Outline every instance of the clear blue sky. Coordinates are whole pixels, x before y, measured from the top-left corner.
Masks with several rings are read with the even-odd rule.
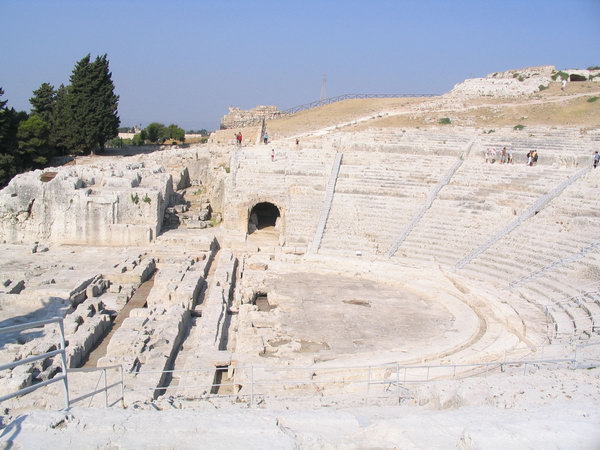
[[[346,93],[444,93],[464,78],[482,76],[491,72],[549,63],[560,68],[582,68],[600,64],[600,0],[396,0],[344,1],[308,0],[203,1],[165,0],[96,0],[59,1],[0,0],[2,31],[0,42],[0,85],[10,106],[28,111],[31,94],[43,81],[56,85],[67,83],[75,62],[90,52],[93,56],[107,52],[119,101],[119,112],[123,126],[156,121],[179,124],[185,128],[215,129],[230,105],[248,108],[261,104],[274,104],[283,108],[319,99],[322,74],[328,74],[328,97]]]

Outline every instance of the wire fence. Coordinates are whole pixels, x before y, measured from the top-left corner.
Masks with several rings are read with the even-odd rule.
[[[600,360],[597,349],[600,341],[571,346],[553,345],[535,348],[524,348],[497,361],[457,364],[433,364],[411,365],[396,363],[348,366],[278,366],[246,365],[210,366],[184,370],[146,370],[125,372],[122,365],[93,368],[66,369],[64,336],[61,332],[62,348],[0,366],[1,371],[42,359],[60,355],[63,359],[63,372],[50,379],[1,397],[0,401],[26,394],[51,383],[64,381],[65,409],[76,403],[87,401],[91,407],[96,396],[102,396],[100,403],[106,407],[118,405],[122,407],[135,400],[153,400],[161,396],[172,396],[192,399],[231,398],[245,402],[252,406],[267,398],[291,397],[297,400],[316,397],[320,399],[385,397],[400,400],[411,396],[411,387],[422,383],[443,382],[506,372],[527,374],[543,369],[590,367],[600,367]],[[57,322],[62,326],[62,318],[3,328],[0,332],[11,332]],[[88,378],[84,384],[79,377],[74,385],[66,381],[76,375]],[[523,359],[534,351],[539,359]],[[81,394],[74,396],[75,390],[84,390]],[[112,371],[109,380],[108,371]]]
[[[418,384],[459,380],[476,376],[486,376],[492,373],[521,373],[525,375],[541,369],[574,368],[578,365],[576,351],[573,357],[564,358],[529,360],[510,360],[469,364],[405,365],[395,363],[367,366],[318,368],[313,366],[303,367],[253,366],[204,367],[191,370],[147,371],[129,372],[125,381],[125,392],[134,398],[143,399],[145,394],[157,398],[156,394],[191,399],[234,398],[238,401],[243,401],[252,406],[267,398],[292,397],[297,400],[305,399],[315,395],[323,399],[342,396],[357,398],[369,397],[392,397],[400,399],[411,396],[410,387]],[[156,375],[167,372],[171,375],[180,375],[180,380],[188,380],[183,384],[168,384],[150,387],[143,381],[145,376],[155,379]],[[195,379],[194,374],[201,375]]]

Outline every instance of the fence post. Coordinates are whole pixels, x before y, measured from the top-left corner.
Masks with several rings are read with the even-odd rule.
[[[399,398],[400,396],[400,391],[399,374],[399,363],[397,363],[396,366],[396,378],[397,394]]]
[[[120,366],[121,374],[121,405],[123,409],[124,407],[124,371],[122,363]]]
[[[254,402],[254,376],[253,365],[251,365],[251,388],[250,403],[250,407],[252,407]]]
[[[61,362],[62,370],[64,377],[63,382],[65,402],[65,408],[66,410],[70,409],[69,391],[68,382],[67,362],[66,357],[66,346],[64,334],[64,324],[62,319],[58,322],[60,333],[60,343],[62,351],[61,356]]]
[[[106,369],[103,369],[104,384],[105,398],[105,407],[108,407],[108,393],[107,376]]]

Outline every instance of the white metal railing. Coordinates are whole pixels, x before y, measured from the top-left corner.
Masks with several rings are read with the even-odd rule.
[[[87,407],[91,406],[93,400],[96,394],[104,392],[105,406],[106,407],[112,406],[118,402],[124,407],[124,373],[122,365],[110,365],[112,366],[107,366],[92,368],[85,368],[69,369],[67,373],[89,373],[99,371],[100,375],[93,391],[79,396],[70,400],[71,404],[90,398],[90,401]],[[107,371],[112,369],[119,369],[120,373],[120,381],[114,382],[108,385],[107,376]],[[120,396],[113,404],[109,404],[109,392],[111,389],[120,387]],[[103,387],[99,388],[98,389],[101,379],[103,379]]]
[[[52,318],[45,320],[0,328],[0,334],[10,333],[32,328],[36,328],[53,323],[57,323],[60,331],[60,345],[59,349],[8,363],[0,365],[0,371],[12,369],[15,367],[58,355],[61,357],[62,374],[49,379],[18,390],[14,392],[0,397],[0,402],[2,402],[18,396],[27,394],[52,383],[63,382],[65,405],[65,409],[69,409],[70,405],[69,396],[68,377],[66,357],[63,318]]]
[[[309,253],[317,253],[319,249],[332,205],[335,192],[335,188],[343,156],[343,153],[337,152],[335,156],[327,186],[318,224],[312,241],[308,249]]]
[[[530,367],[548,367],[565,366],[576,368],[581,363],[578,351],[582,348],[600,345],[600,341],[567,347],[561,345],[518,350],[509,360],[506,353],[503,360],[499,361],[459,364],[403,365],[398,362],[378,365],[326,367],[290,367],[246,366],[208,367],[185,370],[142,371],[124,372],[121,364],[96,368],[66,369],[63,322],[60,318],[1,328],[0,334],[41,326],[50,323],[58,323],[61,330],[61,349],[34,356],[0,366],[0,371],[61,354],[64,374],[1,397],[0,402],[24,394],[55,382],[64,381],[65,410],[72,404],[89,398],[91,404],[95,395],[104,392],[105,406],[110,406],[108,393],[110,389],[120,388],[120,396],[115,403],[120,402],[124,407],[126,391],[149,390],[159,394],[175,390],[202,390],[201,397],[226,397],[247,398],[250,405],[256,404],[256,397],[266,397],[272,393],[289,392],[296,396],[303,390],[331,395],[347,392],[357,393],[357,387],[361,387],[369,396],[381,394],[387,395],[394,394],[399,397],[409,392],[406,386],[413,384],[450,380],[458,380],[474,376],[486,375],[494,370],[521,369],[525,375]],[[144,375],[187,373],[200,373],[211,378],[210,382],[185,385],[173,384],[161,385],[162,381],[153,386],[139,382]],[[70,400],[67,378],[69,374],[81,372],[86,373],[100,371],[100,375],[92,391]],[[535,351],[542,358],[529,360],[514,358],[525,350],[529,353]],[[120,380],[108,384],[107,370],[120,370]],[[584,366],[589,367],[600,367],[600,360],[585,359]],[[223,377],[218,377],[219,372],[231,372],[233,376],[229,382],[221,382]],[[557,357],[544,359],[544,352],[553,354]],[[125,379],[125,375],[137,378],[135,383]],[[103,378],[103,387],[97,388]],[[169,377],[161,376],[160,381]],[[225,389],[231,393],[222,393]]]
[[[589,245],[580,249],[576,252],[567,256],[556,260],[549,264],[534,271],[529,274],[510,282],[508,287],[511,289],[515,288],[543,275],[547,272],[557,269],[567,264],[578,261],[586,256],[590,252],[600,249],[600,241]]]
[[[485,375],[495,370],[503,372],[509,369],[522,369],[524,374],[528,374],[531,367],[551,367],[563,366],[575,368],[577,364],[577,351],[573,357],[564,358],[529,360],[508,360],[467,364],[402,365],[398,363],[365,366],[320,368],[316,367],[268,367],[254,366],[208,367],[185,370],[147,371],[128,372],[127,375],[135,376],[137,380],[144,375],[190,373],[215,374],[213,381],[186,385],[160,385],[156,387],[125,381],[126,392],[149,391],[158,391],[164,393],[181,390],[186,392],[192,390],[201,391],[198,398],[225,397],[246,398],[250,406],[255,405],[257,396],[263,398],[271,394],[289,393],[306,390],[324,395],[328,389],[333,390],[330,394],[338,394],[346,389],[356,394],[361,386],[367,394],[395,394],[399,396],[408,392],[407,385],[449,380],[458,380],[478,375]],[[230,382],[216,382],[216,373],[230,371],[235,373]],[[229,393],[218,392],[228,389]]]
[[[440,181],[433,188],[429,194],[424,204],[420,208],[408,224],[405,225],[400,233],[399,237],[393,243],[387,253],[387,258],[391,258],[398,250],[401,245],[413,230],[430,208],[437,197],[442,188],[446,186],[463,163],[463,155],[461,155]],[[472,141],[466,153],[469,153],[474,141]]]
[[[71,369],[67,367],[66,347],[63,318],[52,318],[50,319],[5,327],[0,328],[0,334],[6,334],[28,329],[41,327],[47,324],[57,323],[60,331],[60,341],[58,349],[12,362],[0,365],[0,371],[5,370],[9,370],[21,365],[29,364],[33,362],[60,355],[61,359],[61,363],[62,373],[52,378],[26,387],[0,397],[0,403],[15,397],[25,395],[45,386],[59,382],[63,382],[64,400],[65,409],[68,410],[73,403],[92,397],[101,392],[105,392],[106,406],[108,406],[108,391],[113,388],[121,386],[121,403],[123,406],[123,369],[121,365],[95,368],[89,368]],[[104,378],[104,388],[97,389],[99,382],[96,385],[93,392],[82,395],[74,399],[70,399],[70,391],[68,379],[69,374],[80,372],[94,372],[99,370]],[[121,381],[107,385],[106,370],[117,368],[121,370]]]
[[[562,304],[573,303],[581,303],[580,300],[587,296],[591,294],[600,294],[600,282],[592,282],[594,283],[587,284],[581,287],[577,288],[580,293],[566,297],[562,297],[559,299],[551,299],[552,303],[551,305],[547,305],[546,308],[552,308]]]
[[[566,180],[561,183],[553,189],[536,200],[532,205],[513,221],[501,229],[479,246],[463,257],[455,266],[455,270],[461,270],[474,259],[487,250],[502,238],[509,234],[516,228],[543,209],[550,201],[562,193],[563,190],[576,181],[591,170],[589,166],[578,171]]]

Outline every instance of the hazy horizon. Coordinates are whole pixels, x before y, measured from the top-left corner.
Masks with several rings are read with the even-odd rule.
[[[327,97],[350,93],[445,93],[463,79],[526,66],[554,65],[558,68],[583,68],[600,64],[600,0],[577,0],[566,3],[552,0],[481,2],[470,0],[447,2],[437,0],[411,1],[278,2],[274,1],[173,2],[144,1],[58,2],[3,0],[0,7],[6,30],[1,44],[0,83],[9,106],[29,111],[29,98],[41,83],[67,84],[75,62],[87,54],[96,55],[107,53],[116,89],[122,127],[152,122],[175,123],[186,129],[215,129],[230,105],[246,109],[261,105],[275,105],[283,109],[319,99],[323,74],[327,74]]]

